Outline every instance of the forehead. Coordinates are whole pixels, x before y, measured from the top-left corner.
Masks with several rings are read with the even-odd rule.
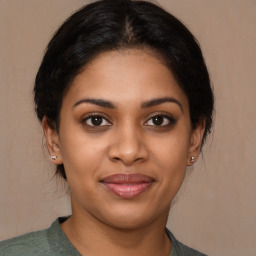
[[[147,100],[151,98],[166,97],[175,97],[185,105],[187,105],[187,98],[176,81],[170,69],[165,65],[163,60],[154,52],[148,49],[131,49],[127,50],[110,51],[102,53],[92,60],[74,80],[63,100],[76,101],[80,99],[89,97],[106,99],[115,102],[124,102],[133,104],[136,101],[140,101]]]

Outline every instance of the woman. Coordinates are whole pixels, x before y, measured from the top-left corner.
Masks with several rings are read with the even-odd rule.
[[[55,221],[50,228],[1,242],[0,255],[145,255],[149,256],[158,255],[204,255],[178,242],[166,226],[167,219],[171,202],[183,182],[187,166],[193,165],[196,161],[212,123],[213,97],[208,74],[200,48],[192,34],[173,16],[153,4],[141,1],[119,0],[102,0],[86,6],[71,16],[59,29],[49,44],[36,78],[34,90],[36,111],[38,118],[42,123],[51,160],[57,167],[57,174],[61,175],[69,184],[71,193],[72,215]]]

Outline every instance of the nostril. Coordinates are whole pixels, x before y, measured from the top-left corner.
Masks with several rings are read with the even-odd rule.
[[[148,158],[148,151],[146,145],[142,142],[140,138],[136,137],[133,133],[128,136],[126,132],[125,136],[123,135],[121,139],[116,138],[118,139],[108,148],[108,155],[109,159],[113,162],[121,162],[126,165],[130,165],[136,163],[144,161]]]

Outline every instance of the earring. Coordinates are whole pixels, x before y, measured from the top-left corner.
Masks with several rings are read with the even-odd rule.
[[[193,163],[195,162],[195,157],[193,156],[191,156],[190,162]]]
[[[57,156],[51,156],[52,161],[53,160],[56,160],[57,158]]]

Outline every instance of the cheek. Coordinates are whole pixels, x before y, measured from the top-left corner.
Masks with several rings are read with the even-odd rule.
[[[158,167],[159,171],[159,179],[165,192],[172,196],[175,195],[181,185],[185,175],[186,168],[190,142],[190,138],[189,133],[181,130],[178,130],[171,134],[159,143],[157,143],[158,147],[152,146],[154,149],[152,156],[155,158],[154,161]]]
[[[72,176],[72,178],[82,179],[85,177],[94,175],[97,169],[101,164],[103,160],[104,162],[106,144],[105,146],[104,141],[105,140],[101,140],[101,143],[90,137],[85,135],[85,133],[76,131],[77,132],[73,133],[69,132],[68,134],[63,134],[61,142],[61,153],[63,160],[63,162],[67,176]],[[73,175],[69,175],[70,172]]]
[[[190,133],[186,129],[178,128],[177,128],[166,136],[163,136],[161,139],[157,138],[153,140],[150,146],[152,150],[154,155],[159,159],[159,164],[162,164],[161,163],[165,166],[186,166],[190,143]]]
[[[162,181],[163,183],[172,185],[179,186],[183,179],[185,174],[186,169],[187,157],[187,152],[188,151],[181,147],[180,148],[180,144],[174,144],[173,147],[162,147],[161,153],[158,161],[160,168],[161,171],[162,169]]]

